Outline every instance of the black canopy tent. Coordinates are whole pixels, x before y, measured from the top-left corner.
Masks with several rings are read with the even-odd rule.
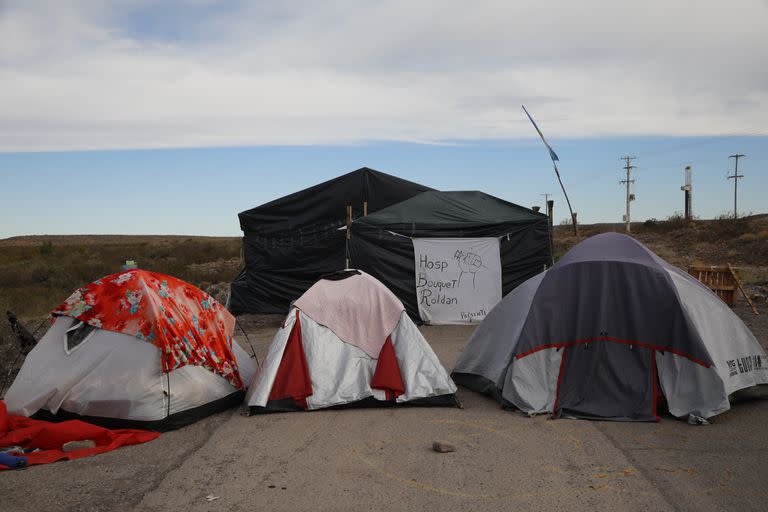
[[[336,271],[345,266],[346,231],[342,229],[347,223],[347,207],[351,206],[351,219],[373,212],[433,189],[365,167],[344,175],[267,203],[239,214],[241,228],[244,233],[243,248],[245,267],[232,284],[229,306],[233,314],[252,313],[286,314],[291,302],[302,294],[324,274]]]
[[[502,274],[502,293],[506,295],[518,285],[552,263],[547,216],[529,209],[478,191],[463,191],[449,192],[427,191],[397,204],[356,220],[352,223],[349,247],[351,266],[361,269],[379,279],[403,302],[409,315],[420,322],[415,286],[415,265],[412,238],[472,238],[499,237]]]

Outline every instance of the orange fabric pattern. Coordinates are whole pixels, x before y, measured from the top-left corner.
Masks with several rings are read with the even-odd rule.
[[[244,387],[232,349],[232,336],[234,331],[235,319],[224,307],[202,290],[173,277],[143,270],[134,269],[104,277],[75,291],[67,300],[53,311],[54,315],[70,316],[101,329],[127,334],[151,343],[161,350],[163,371],[168,372],[186,365],[200,366],[221,376],[239,390]]]

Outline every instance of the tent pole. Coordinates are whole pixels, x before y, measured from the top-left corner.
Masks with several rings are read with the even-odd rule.
[[[169,372],[166,372],[167,392],[167,406],[166,421],[170,415],[170,402],[171,398],[170,389],[170,383]]]
[[[246,339],[247,342],[251,349],[252,353],[252,357],[256,359],[257,366],[260,368],[261,367],[253,346],[246,332],[242,326],[236,318],[236,320],[235,325],[238,327]]]
[[[50,320],[52,315],[49,314],[46,318],[41,321],[32,333],[33,336],[35,336],[43,325],[49,320]]]

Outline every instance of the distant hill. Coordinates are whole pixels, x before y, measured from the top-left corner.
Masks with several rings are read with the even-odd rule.
[[[82,245],[121,244],[126,245],[146,243],[155,244],[172,243],[187,240],[210,241],[223,241],[240,240],[240,237],[218,237],[183,235],[26,235],[0,239],[0,247],[23,246],[38,246],[45,242],[49,242],[55,245]]]

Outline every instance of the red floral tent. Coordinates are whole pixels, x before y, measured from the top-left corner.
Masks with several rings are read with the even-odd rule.
[[[244,388],[232,349],[232,341],[235,319],[226,309],[208,294],[185,282],[167,275],[135,269],[104,277],[76,290],[68,299],[53,311],[54,315],[71,316],[97,328],[130,335],[151,343],[161,350],[163,371],[168,372],[185,365],[201,366],[223,377],[237,389]]]

